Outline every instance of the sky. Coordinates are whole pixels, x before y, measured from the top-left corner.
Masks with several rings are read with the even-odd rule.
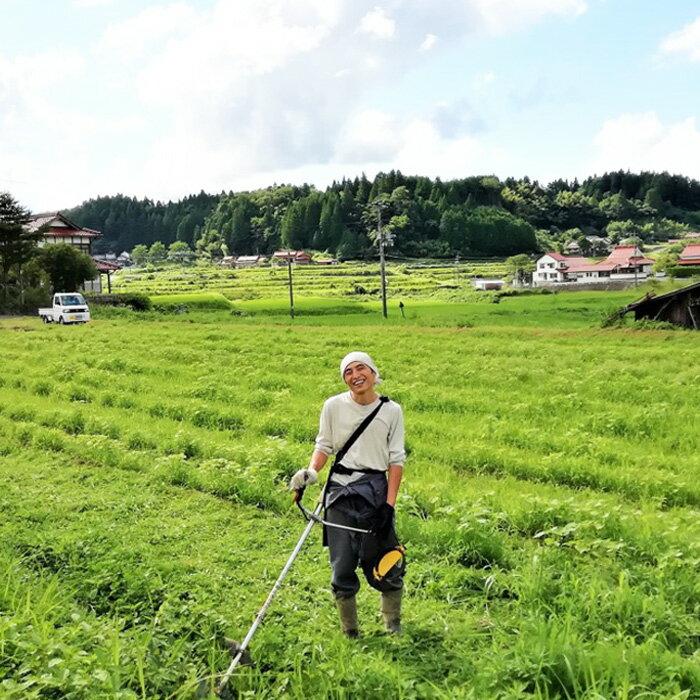
[[[642,1],[638,0],[183,0],[0,0],[0,187],[33,212],[65,210],[93,197],[119,194],[167,202],[200,192],[241,191],[283,183],[309,183],[323,189],[334,180],[391,170],[446,179],[476,175],[527,176],[545,183],[558,178],[583,178],[615,169],[668,171],[700,179],[700,4],[695,0]]]

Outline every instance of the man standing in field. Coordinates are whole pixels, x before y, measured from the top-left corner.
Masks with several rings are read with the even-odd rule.
[[[349,390],[328,399],[322,408],[319,431],[309,467],[298,471],[290,481],[290,488],[296,490],[316,482],[318,473],[325,465],[329,456],[337,454],[345,445],[361,423],[379,407],[377,414],[342,457],[342,463],[336,462],[331,468],[325,496],[326,520],[331,523],[362,529],[370,529],[380,538],[394,538],[394,508],[403,473],[405,455],[403,414],[400,405],[377,394],[375,387],[381,380],[378,369],[369,355],[363,352],[350,352],[340,363],[340,374]],[[363,559],[363,538],[371,536],[327,526],[326,533],[332,571],[331,583],[345,635],[352,638],[359,636],[359,629],[355,596],[361,585],[355,569],[361,564],[369,584],[382,591],[381,609],[388,633],[401,632],[401,604],[403,568],[392,569],[379,584],[371,575],[371,563]]]

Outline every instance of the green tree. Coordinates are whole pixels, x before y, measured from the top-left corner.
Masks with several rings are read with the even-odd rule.
[[[671,268],[677,264],[678,258],[685,246],[682,242],[668,247],[657,256],[654,266],[654,272],[660,272],[669,273]]]
[[[133,264],[139,267],[145,265],[148,261],[148,249],[146,245],[142,244],[137,244],[133,249],[131,253],[131,257]]]
[[[94,279],[97,275],[97,269],[91,258],[68,244],[56,244],[44,247],[41,251],[41,264],[48,275],[53,292],[77,292],[85,281]]]
[[[183,241],[175,241],[169,246],[167,256],[168,260],[180,264],[185,264],[192,261],[193,252],[189,246]]]
[[[223,249],[227,246],[217,229],[206,229],[196,243],[196,249],[198,253],[206,258],[214,260],[219,259],[225,254]]]
[[[331,247],[330,244],[332,236],[331,233],[333,213],[333,197],[329,195],[324,198],[321,210],[318,229],[314,235],[312,242],[312,247],[317,250],[327,250]]]
[[[644,205],[649,208],[655,210],[658,214],[663,214],[667,208],[657,188],[651,187],[646,193],[644,200]]]
[[[679,238],[689,233],[691,229],[687,224],[678,222],[667,218],[659,218],[642,226],[642,236],[645,241],[667,241],[671,238]]]
[[[157,264],[165,260],[167,254],[165,246],[161,241],[155,241],[150,248],[148,254],[149,261],[152,263]]]
[[[289,205],[282,219],[280,232],[283,246],[296,250],[305,247],[304,243],[305,223],[305,204],[304,200],[300,200]]]
[[[612,241],[617,243],[626,238],[641,236],[641,226],[633,221],[631,220],[625,220],[623,221],[612,221],[606,228],[607,235]]]
[[[579,191],[573,192],[562,190],[557,193],[550,205],[548,215],[550,223],[561,230],[576,228],[584,229],[598,226],[604,222],[604,218],[596,200],[592,197],[586,195]]]
[[[0,268],[2,272],[2,280],[4,297],[8,300],[9,292],[9,277],[11,269],[15,267],[17,271],[17,278],[21,279],[21,267],[35,255],[37,250],[37,244],[42,235],[41,230],[29,230],[30,212],[19,204],[9,193],[3,191],[0,195]]]
[[[240,254],[253,254],[255,247],[254,238],[252,229],[251,220],[254,208],[253,204],[246,196],[240,196],[237,201],[230,218],[230,229],[224,237],[229,249],[234,252]]]
[[[634,200],[629,199],[622,193],[618,193],[603,199],[599,205],[600,210],[609,221],[624,221],[629,220],[637,222],[649,218],[655,214],[656,212],[645,207],[643,203],[638,200]]]
[[[526,254],[519,254],[507,258],[505,261],[506,271],[512,278],[514,283],[522,285],[530,281],[532,273],[535,269],[535,262]]]
[[[337,257],[343,260],[355,259],[361,256],[363,249],[361,240],[358,234],[349,229],[346,229],[342,236],[339,244],[337,247]]]
[[[534,228],[528,223],[512,215],[504,210],[492,207],[480,206],[469,212],[467,219],[468,234],[475,252],[484,255],[508,255],[528,251],[536,251],[537,245]]]
[[[467,254],[471,253],[472,242],[469,236],[470,232],[467,223],[467,214],[465,210],[459,207],[453,207],[445,211],[442,216],[440,222],[440,228],[441,238],[447,242],[454,253],[460,253]]]

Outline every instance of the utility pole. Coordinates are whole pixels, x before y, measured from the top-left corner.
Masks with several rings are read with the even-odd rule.
[[[386,282],[384,246],[384,236],[381,227],[381,207],[378,207],[378,237],[379,243],[380,265],[381,284],[382,306],[382,313],[384,318],[387,318]]]
[[[288,258],[288,279],[289,285],[290,307],[290,314],[291,320],[295,318],[293,287],[292,262],[291,252]]]
[[[385,268],[384,242],[384,235],[382,231],[382,220],[381,222],[382,204],[377,201],[378,231],[379,252],[380,258],[381,292],[382,298],[382,309],[383,317],[387,319],[386,281]]]

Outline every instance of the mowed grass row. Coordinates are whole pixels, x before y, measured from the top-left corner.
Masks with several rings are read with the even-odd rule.
[[[301,530],[298,518],[286,504],[283,481],[308,456],[321,401],[340,388],[336,361],[349,347],[366,347],[376,355],[387,378],[386,390],[406,407],[411,455],[399,523],[412,553],[407,635],[391,642],[377,635],[376,602],[368,591],[361,600],[369,634],[361,653],[328,631],[336,629],[332,606],[324,592],[328,573],[318,544],[306,553],[255,645],[263,664],[237,678],[237,688],[262,696],[355,697],[380,692],[391,697],[567,697],[631,697],[648,689],[654,698],[694,692],[698,679],[692,655],[697,646],[697,509],[692,505],[696,446],[686,426],[697,392],[692,373],[693,335],[609,332],[596,334],[482,329],[339,327],[265,328],[235,321],[222,325],[112,321],[81,328],[38,328],[0,334],[7,370],[0,390],[3,494],[5,558],[18,588],[4,608],[16,643],[28,645],[21,601],[55,595],[74,612],[51,623],[72,641],[51,652],[54,672],[42,674],[47,658],[33,656],[23,676],[16,667],[1,667],[11,683],[34,682],[12,690],[19,698],[50,687],[82,693],[74,675],[58,672],[80,665],[80,652],[98,645],[90,697],[165,697],[224,664],[221,635],[241,636]],[[667,421],[638,438],[646,414],[631,412],[628,391],[651,411],[666,411]],[[550,401],[536,401],[526,387],[550,383]],[[642,473],[647,485],[633,490],[634,473]],[[607,419],[598,425],[584,420],[603,411]],[[628,359],[647,355],[654,370]],[[566,400],[555,406],[551,397],[567,388]],[[558,462],[576,457],[567,470],[556,471]],[[608,364],[605,382],[592,370]],[[588,436],[598,451],[581,452]],[[659,376],[672,376],[665,392]],[[38,617],[52,620],[55,606]],[[586,467],[597,475],[585,482]],[[101,641],[85,632],[84,621]]]
[[[387,355],[385,366],[392,383],[391,395],[406,407],[412,460],[451,467],[458,472],[496,473],[618,492],[630,498],[656,497],[667,505],[699,504],[697,446],[700,439],[692,427],[699,390],[693,363],[693,334],[668,333],[656,348],[648,346],[654,335],[601,332],[587,341],[585,333],[551,334],[545,343],[539,331],[527,334],[474,329],[419,331],[429,363],[411,362],[416,333],[410,327],[392,331],[391,350],[376,350]],[[310,445],[315,434],[318,409],[324,397],[343,387],[336,377],[336,363],[346,347],[367,345],[360,332],[339,342],[322,328],[267,329],[238,324],[224,330],[159,325],[151,334],[154,347],[145,358],[130,350],[136,341],[127,335],[112,343],[115,360],[101,358],[99,349],[77,365],[66,366],[61,352],[52,364],[37,341],[34,369],[25,370],[25,356],[22,352],[5,354],[9,388],[26,394],[25,411],[33,404],[44,424],[79,422],[96,414],[95,403],[115,418],[102,431],[119,434],[119,418],[126,409],[136,425],[155,420],[166,434],[172,452],[178,450],[189,436],[191,452],[211,458],[239,433],[251,442],[285,437],[294,448],[286,457],[290,463],[306,457],[294,445]],[[628,357],[646,345],[643,365],[631,368]],[[43,337],[46,344],[68,337],[53,329]],[[153,444],[152,436],[129,436],[130,442]],[[604,337],[608,351],[602,358],[597,348]],[[308,383],[310,366],[321,379]],[[64,405],[72,407],[68,415],[54,415]]]

